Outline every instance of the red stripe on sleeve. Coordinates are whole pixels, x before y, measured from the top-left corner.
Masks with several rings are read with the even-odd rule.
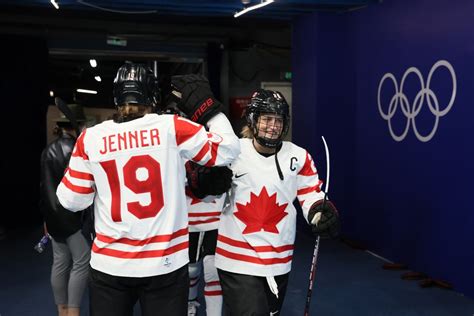
[[[210,167],[214,166],[217,158],[217,153],[219,145],[219,143],[212,143],[211,148],[211,158],[205,165],[206,167]]]
[[[80,194],[87,194],[94,193],[94,189],[92,187],[88,187],[78,186],[73,184],[68,180],[66,176],[64,176],[61,182],[69,189],[74,192]]]
[[[72,157],[80,157],[85,160],[89,160],[89,158],[87,154],[85,152],[84,143],[84,139],[87,129],[85,129],[80,135],[76,142],[72,155]]]
[[[209,151],[210,148],[209,143],[206,142],[204,146],[201,149],[196,156],[192,158],[193,161],[198,162],[202,160]]]
[[[178,146],[187,141],[187,140],[191,138],[199,132],[201,128],[205,128],[203,126],[199,125],[188,120],[175,115],[174,117],[174,121],[176,138],[176,142]]]
[[[70,168],[68,168],[69,173],[71,177],[83,180],[94,180],[94,178],[92,174],[79,171],[74,170]]]
[[[309,187],[301,189],[297,191],[297,195],[301,195],[309,193],[315,191],[319,193],[321,190],[322,181],[320,179],[318,183],[318,184],[312,187]]]
[[[310,156],[308,152],[306,152],[306,158],[305,163],[303,167],[299,172],[298,175],[307,176],[312,176],[317,174],[317,172],[315,170],[313,163],[313,161]]]

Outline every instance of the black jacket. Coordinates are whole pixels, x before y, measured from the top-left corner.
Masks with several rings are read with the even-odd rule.
[[[41,158],[41,194],[40,207],[49,233],[55,240],[60,241],[70,236],[82,228],[82,212],[72,212],[66,209],[61,206],[56,196],[56,189],[62,179],[65,170],[68,165],[75,142],[75,138],[68,134],[64,133],[45,148],[42,153]]]

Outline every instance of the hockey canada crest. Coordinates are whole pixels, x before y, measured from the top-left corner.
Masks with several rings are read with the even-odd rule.
[[[278,234],[279,232],[276,226],[289,213],[285,212],[288,203],[279,205],[276,200],[277,192],[270,196],[264,186],[258,195],[251,193],[249,202],[245,204],[235,203],[238,211],[233,214],[246,225],[243,234],[247,234],[261,231],[261,230],[272,233]]]

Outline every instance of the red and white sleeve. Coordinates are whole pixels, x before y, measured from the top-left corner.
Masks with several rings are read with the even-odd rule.
[[[304,218],[307,219],[308,213],[311,207],[315,202],[324,198],[324,193],[321,189],[323,181],[319,179],[318,173],[311,156],[308,152],[306,152],[305,163],[299,171],[297,175],[297,196],[303,211]]]
[[[228,165],[237,157],[240,152],[240,146],[239,141],[225,115],[221,113],[215,116],[208,121],[209,132],[207,132],[203,126],[181,117],[175,115],[174,121],[176,136],[176,142],[182,156],[186,159],[192,160],[199,164],[211,167],[214,166]]]
[[[93,175],[90,169],[90,165],[89,158],[84,147],[84,140],[87,130],[84,130],[79,137],[76,143],[70,159],[69,165],[66,170],[62,180],[57,189],[56,193],[59,201],[63,207],[71,211],[80,211],[90,206],[93,202],[95,191],[94,184],[95,184]]]

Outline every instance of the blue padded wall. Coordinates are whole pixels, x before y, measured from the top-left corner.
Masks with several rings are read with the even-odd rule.
[[[319,13],[294,21],[292,69],[293,67],[293,135],[295,143],[307,147],[314,156],[323,179],[325,174],[325,158],[320,136],[324,135],[330,146],[331,164],[330,196],[340,209],[345,235],[363,242],[373,251],[393,261],[407,263],[410,268],[453,283],[458,290],[474,298],[474,250],[474,213],[471,199],[474,151],[471,138],[474,134],[474,31],[474,1],[423,0],[413,1],[405,0],[378,4],[361,10],[343,14]],[[398,87],[398,98],[393,79]]]

